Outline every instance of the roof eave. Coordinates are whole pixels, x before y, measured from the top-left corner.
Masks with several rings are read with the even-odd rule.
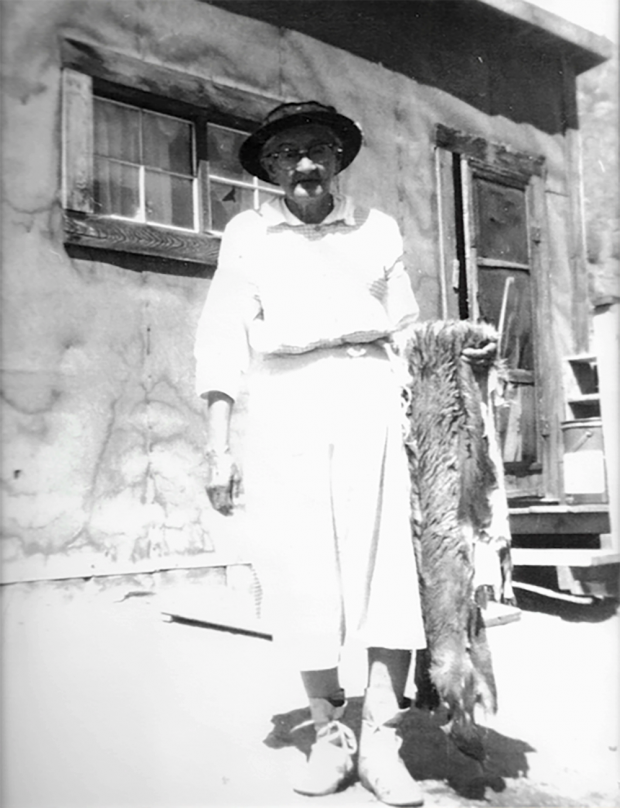
[[[493,9],[539,29],[541,35],[555,41],[556,45],[560,44],[567,52],[575,67],[576,74],[580,74],[610,59],[614,51],[613,43],[607,39],[575,24],[566,19],[524,0],[473,0]]]

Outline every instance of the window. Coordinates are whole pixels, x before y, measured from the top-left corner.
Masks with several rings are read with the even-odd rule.
[[[94,211],[102,215],[115,216],[137,222],[150,223],[194,231],[198,230],[196,164],[193,126],[191,122],[102,98],[94,97]]]
[[[500,348],[503,359],[510,370],[534,371],[532,300],[532,286],[525,188],[506,184],[497,178],[491,179],[473,169],[472,184],[476,249],[476,261],[478,269],[477,300],[480,318],[495,325],[500,333]]]
[[[215,265],[221,233],[231,217],[242,210],[258,207],[266,197],[280,190],[247,174],[236,159],[241,141],[276,102],[245,91],[219,86],[213,82],[72,40],[63,41],[62,145],[63,149],[62,185],[65,243]]]
[[[256,208],[270,195],[282,193],[275,187],[261,181],[244,171],[237,157],[240,146],[247,133],[228,127],[207,123],[207,144],[209,191],[209,226],[215,232],[222,232],[227,222],[237,213],[247,209]]]
[[[499,351],[506,368],[507,383],[504,395],[506,404],[498,420],[499,438],[507,471],[523,473],[530,469],[538,470],[539,449],[534,352],[533,286],[527,219],[526,188],[519,184],[508,184],[505,177],[494,176],[490,168],[471,161],[467,164],[469,192],[472,212],[471,241],[468,247],[471,303],[477,317],[496,326],[499,334]]]

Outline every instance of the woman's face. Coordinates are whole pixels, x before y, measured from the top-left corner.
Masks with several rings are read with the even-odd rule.
[[[264,146],[261,160],[272,181],[283,189],[288,198],[300,204],[313,200],[317,200],[330,193],[331,184],[340,164],[340,142],[330,128],[319,125],[306,125],[287,130],[271,138]]]

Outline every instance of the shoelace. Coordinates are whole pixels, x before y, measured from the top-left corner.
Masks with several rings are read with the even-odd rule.
[[[397,734],[395,724],[385,723],[378,723],[368,718],[363,718],[363,725],[367,727],[373,737],[380,733],[383,735],[382,742],[386,749],[393,749],[398,751],[402,745],[403,741],[401,737]]]
[[[354,755],[357,751],[358,745],[354,732],[346,725],[334,719],[325,727],[321,729],[317,735],[317,740],[324,740],[346,750],[350,755]]]

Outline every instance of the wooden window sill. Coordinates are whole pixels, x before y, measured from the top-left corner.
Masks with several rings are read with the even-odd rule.
[[[121,252],[155,256],[169,259],[186,261],[215,266],[217,262],[221,237],[216,235],[185,232],[152,225],[120,220],[88,213],[81,213],[64,210],[64,243],[91,248],[97,248]]]

